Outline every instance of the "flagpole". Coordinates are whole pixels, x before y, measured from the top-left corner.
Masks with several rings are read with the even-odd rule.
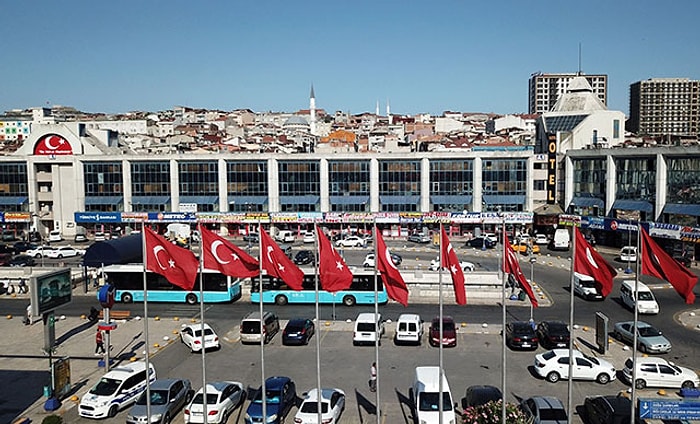
[[[144,308],[144,329],[145,351],[145,362],[147,379],[146,380],[146,416],[151,417],[150,386],[149,346],[148,319],[147,296],[147,275],[146,273],[147,265],[145,223],[143,220],[141,229],[142,237],[142,247],[143,269],[142,280],[143,278]],[[107,350],[109,350],[111,346],[107,345]]]
[[[314,260],[313,260],[315,275],[315,311],[316,323],[315,327],[320,328],[319,299],[319,266],[320,256],[318,234],[318,227],[316,221],[314,221],[314,256]],[[320,424],[322,420],[321,371],[320,362],[320,336],[315,333],[316,357],[317,389],[318,389],[317,404],[317,419]]]
[[[444,240],[442,240],[443,228],[443,224],[440,222],[440,241],[438,275],[439,288],[438,292],[439,298],[439,332],[440,336],[439,349],[439,394],[438,398],[439,418],[439,424],[443,424],[443,342],[444,338],[443,331],[443,297],[442,288],[443,252],[442,245],[443,247]]]
[[[379,371],[380,367],[379,358],[379,347],[380,329],[376,326],[380,324],[378,322],[375,326],[375,353],[376,373],[377,373],[375,381],[376,419],[376,424],[380,424],[380,386]],[[377,248],[377,230],[376,219],[373,218],[373,224],[375,240],[374,243],[375,258],[374,275],[374,319],[376,322],[379,315],[378,306],[378,285],[377,270],[379,259]],[[391,261],[391,258],[387,259]]]
[[[637,226],[637,250],[635,276],[635,285],[633,297],[634,301],[634,322],[633,327],[632,370],[631,393],[631,422],[634,422],[635,412],[636,390],[636,377],[637,351],[637,340],[638,312],[638,298],[639,268],[640,257],[642,253],[640,249],[640,237],[641,233],[639,220]]]
[[[573,378],[572,378],[574,358],[573,356],[574,332],[574,275],[577,247],[577,230],[575,222],[572,228],[573,235],[572,248],[572,258],[570,266],[570,280],[569,329],[571,336],[569,344],[569,358],[568,371],[567,394],[567,416],[571,418],[573,415]]]
[[[264,325],[263,308],[263,277],[262,244],[263,230],[259,219],[258,218],[259,250],[259,262],[260,266],[259,281],[259,303],[260,325],[259,329],[260,335],[260,345],[261,367],[261,389],[262,411],[263,423],[267,423],[266,396],[265,369],[264,358],[264,342],[263,329]]]
[[[199,292],[200,304],[200,330],[202,347],[201,354],[202,365],[203,397],[204,400],[203,405],[203,423],[208,424],[207,405],[207,394],[206,371],[206,362],[205,358],[206,352],[205,334],[204,330],[205,318],[203,294],[203,273],[204,268],[203,263],[204,251],[201,225],[198,221],[197,226],[200,235],[200,239],[199,243],[200,247],[199,266],[199,282],[200,288]]]
[[[507,363],[506,356],[507,352],[506,347],[506,291],[507,275],[505,266],[506,256],[506,232],[505,221],[501,215],[502,236],[501,237],[502,246],[501,255],[501,262],[502,266],[500,268],[502,275],[502,334],[502,392],[503,396],[501,408],[501,422],[506,424],[506,400],[507,392],[506,388],[507,382],[507,376],[506,369]],[[484,247],[486,242],[484,238]]]

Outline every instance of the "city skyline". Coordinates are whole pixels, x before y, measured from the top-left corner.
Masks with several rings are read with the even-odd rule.
[[[440,113],[447,111],[507,113],[526,113],[528,108],[528,79],[532,73],[566,73],[607,74],[609,79],[608,108],[629,114],[629,90],[632,83],[651,78],[700,78],[700,46],[691,41],[700,35],[693,18],[700,12],[700,3],[680,0],[671,8],[661,2],[587,2],[584,7],[550,1],[539,7],[515,1],[493,3],[447,2],[427,5],[413,2],[295,3],[272,1],[264,4],[223,2],[138,2],[130,0],[117,3],[72,2],[66,3],[40,2],[29,12],[23,2],[3,5],[4,19],[0,32],[7,48],[0,69],[5,81],[0,90],[0,111],[55,105],[71,106],[86,112],[122,113],[135,110],[157,111],[179,106],[210,109],[292,112],[309,107],[309,89],[313,83],[317,109],[354,113],[374,112],[378,101],[383,115],[389,102],[392,114]]]

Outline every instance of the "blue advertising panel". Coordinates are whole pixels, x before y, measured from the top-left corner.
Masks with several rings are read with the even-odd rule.
[[[676,420],[700,420],[700,400],[664,399],[640,398],[638,402],[639,417],[643,419]]]
[[[119,223],[122,221],[121,212],[76,212],[74,215],[74,219],[76,223]]]

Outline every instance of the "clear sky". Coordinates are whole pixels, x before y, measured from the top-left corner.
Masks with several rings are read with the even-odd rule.
[[[354,113],[374,112],[378,100],[383,115],[388,99],[393,114],[440,113],[444,111],[527,113],[528,77],[533,73],[577,72],[581,44],[583,73],[609,75],[609,108],[628,112],[629,84],[652,77],[683,77],[700,80],[700,0],[653,1],[609,0],[474,1],[470,0],[428,1],[314,1],[80,0],[53,1],[41,0],[33,2],[2,1],[0,32],[4,54],[0,64],[0,111],[48,105],[72,106],[82,111],[116,113],[137,110],[159,111],[178,106],[227,110],[247,108],[257,111],[294,111],[307,108],[311,83],[315,89],[317,108]]]

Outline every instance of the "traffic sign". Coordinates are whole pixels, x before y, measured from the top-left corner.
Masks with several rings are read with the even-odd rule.
[[[700,420],[700,400],[666,399],[640,398],[638,401],[639,418],[646,419],[677,420]]]

